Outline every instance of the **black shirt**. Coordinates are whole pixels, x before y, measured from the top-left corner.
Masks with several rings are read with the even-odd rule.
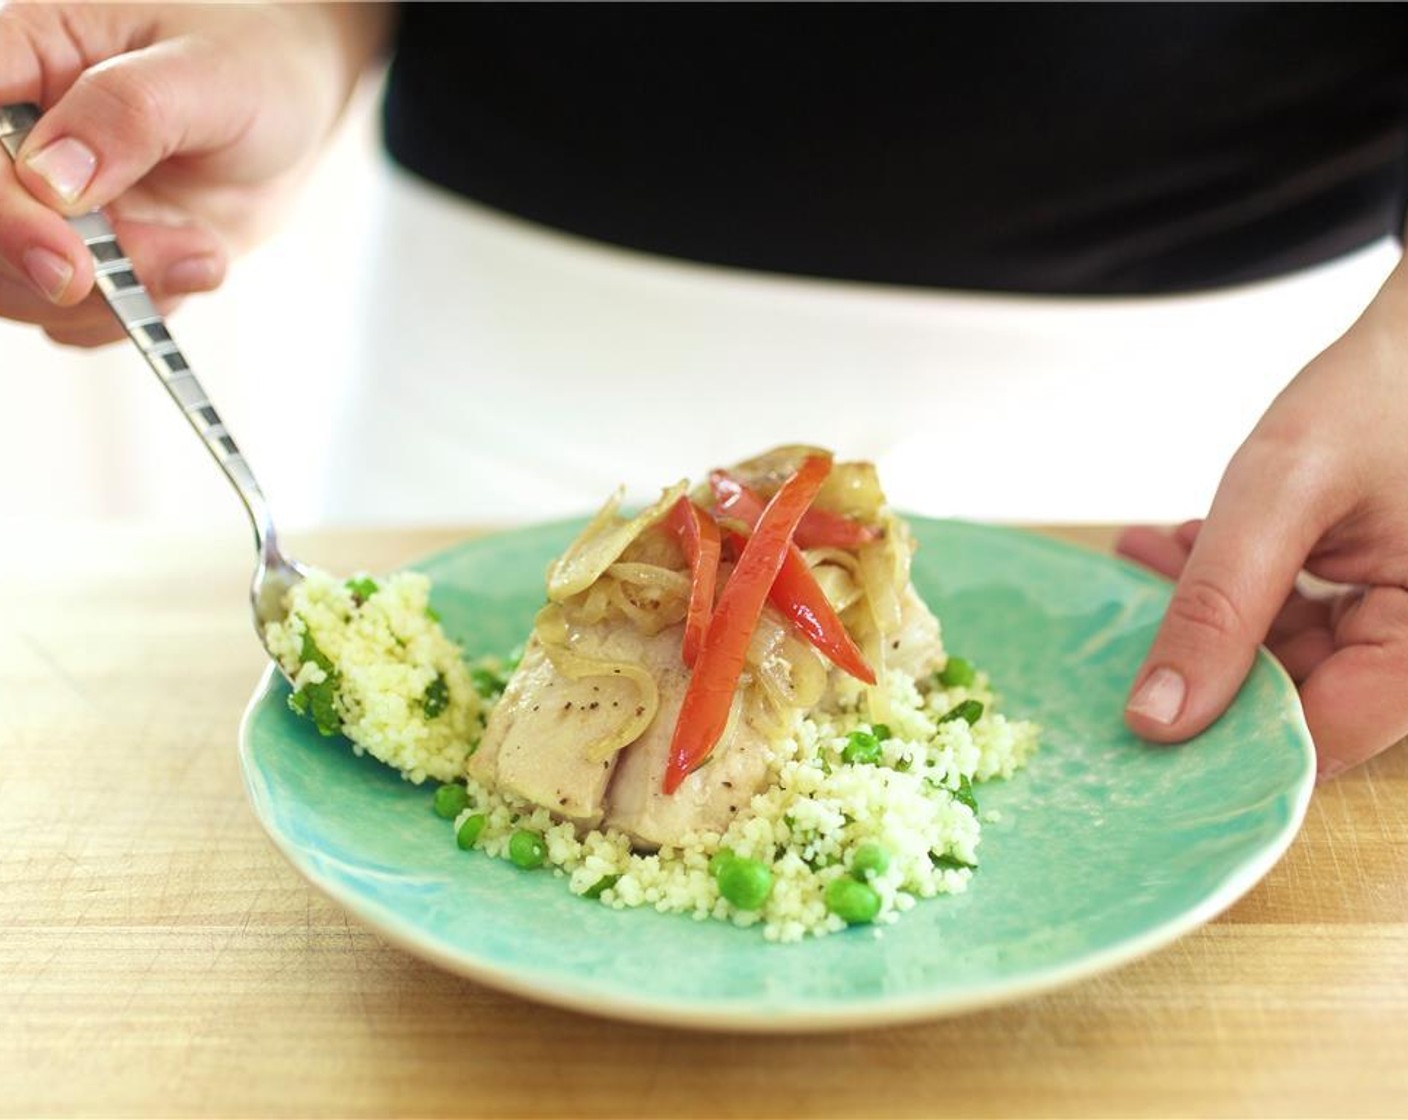
[[[405,4],[384,109],[386,141],[393,158],[435,183],[527,219],[635,249],[749,269],[949,288],[1091,294],[1170,292],[1242,282],[1321,262],[1400,229],[1408,142],[1408,12],[1395,5],[821,5]]]

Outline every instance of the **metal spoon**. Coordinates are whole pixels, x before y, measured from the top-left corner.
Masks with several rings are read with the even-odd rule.
[[[288,590],[306,577],[307,568],[282,554],[268,504],[251,470],[123,252],[109,223],[99,211],[66,220],[81,235],[95,262],[96,288],[203,442],[243,502],[254,531],[258,562],[251,584],[250,597],[256,630],[267,651],[265,627],[286,617],[285,600]],[[33,104],[0,105],[0,145],[15,159],[27,135],[40,118],[40,110]]]

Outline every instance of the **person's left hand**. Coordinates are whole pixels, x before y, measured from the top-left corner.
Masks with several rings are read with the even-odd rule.
[[[1319,774],[1326,779],[1379,753],[1408,736],[1408,263],[1401,262],[1364,314],[1344,336],[1311,363],[1279,396],[1229,465],[1206,521],[1189,522],[1171,534],[1145,528],[1127,529],[1117,544],[1118,552],[1177,581],[1165,618],[1134,684],[1125,719],[1134,733],[1156,742],[1180,742],[1202,731],[1227,709],[1250,669],[1258,644],[1264,642],[1296,682],[1319,759]],[[1301,571],[1342,586],[1325,596],[1309,596],[1296,589]]]

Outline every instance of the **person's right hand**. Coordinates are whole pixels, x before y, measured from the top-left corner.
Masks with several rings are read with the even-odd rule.
[[[61,217],[104,207],[139,275],[164,314],[185,294],[213,289],[222,282],[229,255],[256,240],[315,158],[362,71],[384,39],[388,18],[382,5],[33,5],[0,5],[0,103],[36,102],[46,111],[13,164],[0,158],[0,317],[38,324],[58,342],[94,347],[122,337],[116,321],[93,293],[93,268],[87,249]]]

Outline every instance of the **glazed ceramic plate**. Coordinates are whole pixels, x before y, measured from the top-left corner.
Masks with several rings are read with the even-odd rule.
[[[692,1026],[760,1030],[840,1028],[938,1016],[1027,996],[1106,970],[1161,946],[1215,916],[1254,885],[1291,843],[1314,785],[1313,751],[1292,683],[1264,653],[1228,714],[1198,740],[1176,748],[1141,745],[1121,724],[1123,697],[1168,598],[1168,584],[1118,561],[1015,530],[915,519],[915,584],[942,620],[947,647],[989,669],[1009,715],[1036,719],[1043,729],[1041,750],[1018,777],[978,787],[981,806],[1001,819],[985,826],[980,869],[965,894],[922,902],[892,927],[861,928],[788,946],[766,942],[759,931],[646,910],[618,911],[571,895],[563,879],[457,849],[450,826],[431,812],[431,792],[319,735],[287,709],[283,679],[268,673],[251,701],[241,732],[243,770],[255,812],[275,843],[310,882],[390,941],[452,971],[531,998],[608,1016]],[[581,525],[560,523],[469,541],[416,565],[435,580],[434,600],[448,630],[473,654],[508,651],[522,640],[541,601],[545,566]]]

